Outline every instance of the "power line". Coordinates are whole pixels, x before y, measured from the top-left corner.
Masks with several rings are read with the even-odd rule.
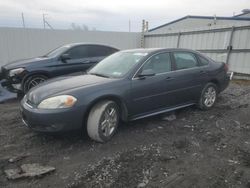
[[[49,29],[53,29],[53,28],[45,19],[45,23],[51,28]]]

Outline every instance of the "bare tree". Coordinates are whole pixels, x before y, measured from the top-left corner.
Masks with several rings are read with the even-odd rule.
[[[71,23],[71,29],[76,30],[78,30],[89,31],[89,27],[87,25],[83,24],[82,25],[82,26],[79,25],[75,23]],[[93,28],[93,30],[96,30],[96,28]]]
[[[82,30],[81,26],[77,25],[79,24],[71,23],[71,28],[74,30]]]
[[[83,24],[82,27],[84,31],[89,31],[89,29],[87,25]]]

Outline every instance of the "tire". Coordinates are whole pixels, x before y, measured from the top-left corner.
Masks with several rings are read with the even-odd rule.
[[[43,82],[47,80],[48,78],[47,76],[41,75],[33,75],[29,77],[24,81],[23,86],[23,93],[26,94],[30,89]]]
[[[87,122],[87,132],[89,137],[94,140],[98,142],[106,142],[110,140],[115,133],[117,129],[119,122],[119,117],[120,117],[118,105],[114,102],[112,101],[106,100],[100,102],[93,106],[91,110],[90,111]]]
[[[212,83],[207,83],[209,84],[206,84],[202,91],[198,106],[199,108],[203,110],[207,110],[211,109],[214,105],[217,99],[218,91],[218,89],[216,85]]]

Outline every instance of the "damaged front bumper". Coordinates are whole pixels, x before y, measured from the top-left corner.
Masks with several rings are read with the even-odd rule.
[[[0,82],[1,86],[11,92],[13,92],[18,93],[22,91],[22,86],[21,81],[22,83],[22,78],[18,76],[16,76],[10,77],[9,75],[9,71],[5,69],[3,68],[4,67],[0,68]]]
[[[21,91],[21,83],[12,83],[9,81],[5,79],[2,79],[1,82],[1,86],[11,92],[15,92],[16,93]]]

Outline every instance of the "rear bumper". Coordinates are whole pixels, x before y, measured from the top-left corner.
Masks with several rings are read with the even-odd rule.
[[[227,74],[224,79],[222,83],[220,85],[220,92],[224,91],[228,86],[230,82],[230,74]]]
[[[55,109],[51,110],[41,109],[34,108],[32,107],[22,100],[21,104],[20,109],[21,114],[23,123],[28,127],[33,130],[39,132],[62,132],[81,129],[83,125],[83,119],[84,109],[83,109],[79,107],[75,107],[68,109]]]

